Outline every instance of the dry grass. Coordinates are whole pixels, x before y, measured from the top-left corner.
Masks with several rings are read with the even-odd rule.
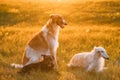
[[[49,5],[43,2],[35,2],[35,3],[22,1],[18,3],[13,1],[13,3],[12,4],[6,0],[2,1],[1,0],[0,7],[0,80],[120,80],[120,36],[120,22],[119,24],[120,18],[120,2],[113,1],[91,2],[82,3],[80,2],[71,3],[73,2],[68,3],[60,2],[62,3],[55,2],[55,6],[53,2],[49,2],[48,1]],[[14,62],[15,63],[21,63],[22,54],[26,45],[27,41],[38,31],[40,30],[43,25],[44,25],[48,18],[50,13],[57,13],[62,14],[65,18],[67,20],[68,24],[65,28],[60,30],[59,40],[60,44],[57,53],[59,69],[59,75],[54,72],[55,71],[47,72],[41,72],[39,69],[36,73],[35,71],[31,72],[32,73],[28,75],[21,75],[17,73],[18,69],[14,69],[10,67],[10,64]],[[94,46],[102,46],[106,49],[109,56],[110,56],[110,60],[106,61],[106,66],[109,68],[102,73],[93,73],[95,72],[88,73],[83,70],[79,68],[67,68],[66,64],[67,64],[72,56],[77,53],[80,52],[86,51],[90,51]]]

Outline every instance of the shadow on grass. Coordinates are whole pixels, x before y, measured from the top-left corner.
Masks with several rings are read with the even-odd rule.
[[[71,67],[73,68],[68,68],[67,71],[74,74],[76,77],[76,79],[87,80],[104,80],[102,79],[107,80],[103,73],[101,72],[102,73],[97,73],[93,71],[89,72],[86,72],[85,69],[77,67]]]
[[[33,70],[31,73],[27,74],[21,74],[17,73],[17,78],[21,79],[26,78],[23,80],[58,80],[60,76],[60,75],[53,71],[45,72],[40,70],[36,71]]]
[[[27,11],[20,9],[20,7],[15,5],[16,6],[13,6],[5,4],[0,4],[0,26],[4,26],[11,25],[9,26],[14,25],[15,25],[22,22],[33,23],[38,21],[38,13],[37,13],[33,11],[31,11],[27,10],[29,11],[25,10]],[[23,6],[22,8],[24,8]]]
[[[23,22],[31,24],[37,23],[38,24],[40,20],[41,24],[46,18],[46,14],[55,13],[62,13],[66,15],[67,22],[74,24],[96,24],[100,25],[107,24],[112,24],[118,26],[120,26],[120,2],[118,1],[101,1],[99,2],[93,2],[79,3],[81,2],[76,3],[72,3],[64,5],[60,4],[63,5],[59,7],[57,6],[50,6],[54,4],[54,3],[49,4],[51,5],[47,5],[40,3],[42,4],[36,3],[32,3],[32,5],[28,4],[30,3],[23,4],[25,3],[21,3],[19,6],[14,3],[13,4],[15,5],[1,4],[0,5],[0,26],[13,25],[15,25],[19,23]],[[72,7],[71,8],[69,11],[68,7]],[[63,13],[65,9],[65,11],[67,12]],[[59,3],[58,4],[59,6]],[[29,6],[26,6],[27,5]]]
[[[17,72],[21,69],[17,69],[10,67],[12,66],[6,66],[2,69],[5,69],[5,72],[0,72],[0,80],[6,79],[6,80],[10,79],[15,80],[58,80],[60,76],[60,75],[53,71],[46,72],[39,70],[35,71],[33,70],[29,73],[24,74],[23,72],[22,74]]]
[[[120,2],[114,1],[101,1],[99,2],[87,2],[83,4],[78,4],[80,3],[76,4],[73,4],[74,8],[75,8],[77,9],[73,11],[71,15],[70,15],[72,19],[71,18],[72,22],[71,20],[72,23],[74,19],[76,23],[85,24],[99,24],[97,25],[110,24],[120,26]]]

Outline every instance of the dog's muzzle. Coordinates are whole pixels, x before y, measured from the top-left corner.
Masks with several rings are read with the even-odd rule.
[[[106,52],[102,52],[101,54],[103,58],[108,60],[109,58],[109,57]]]
[[[64,19],[63,21],[63,24],[66,25],[67,25],[67,23]]]
[[[104,59],[109,60],[109,57],[103,57]]]

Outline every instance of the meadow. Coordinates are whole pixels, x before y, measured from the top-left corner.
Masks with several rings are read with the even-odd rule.
[[[86,1],[82,2],[79,0],[74,1],[70,0],[66,0],[64,1],[58,2],[54,0],[34,0],[36,1],[28,0],[27,1],[21,0],[0,0],[0,80],[120,80],[120,1],[118,0],[111,0]],[[53,71],[47,72],[43,72],[39,70],[37,71],[33,71],[29,74],[21,75],[16,72],[20,70],[19,69],[15,69],[10,66],[11,63],[21,63],[21,59],[26,45],[29,40],[33,37],[36,32],[40,31],[42,27],[46,22],[49,18],[49,15],[53,13],[55,13],[63,15],[68,24],[64,29],[60,29],[59,40],[59,47],[57,51],[57,55],[59,70],[59,74],[55,74],[57,73]],[[68,69],[67,64],[73,55],[77,53],[87,51],[91,51],[94,47],[95,46],[103,46],[106,50],[111,59],[107,60],[105,66],[109,68],[108,69],[101,73],[89,72],[89,73],[79,68],[69,68]]]

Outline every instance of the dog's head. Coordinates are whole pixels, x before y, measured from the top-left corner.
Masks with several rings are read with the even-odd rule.
[[[51,14],[50,16],[50,20],[52,24],[56,24],[62,28],[64,28],[64,25],[67,25],[66,21],[65,21],[61,15],[57,14]]]
[[[109,59],[109,57],[106,52],[106,50],[102,47],[94,47],[94,51],[100,56],[101,56],[106,59]]]

